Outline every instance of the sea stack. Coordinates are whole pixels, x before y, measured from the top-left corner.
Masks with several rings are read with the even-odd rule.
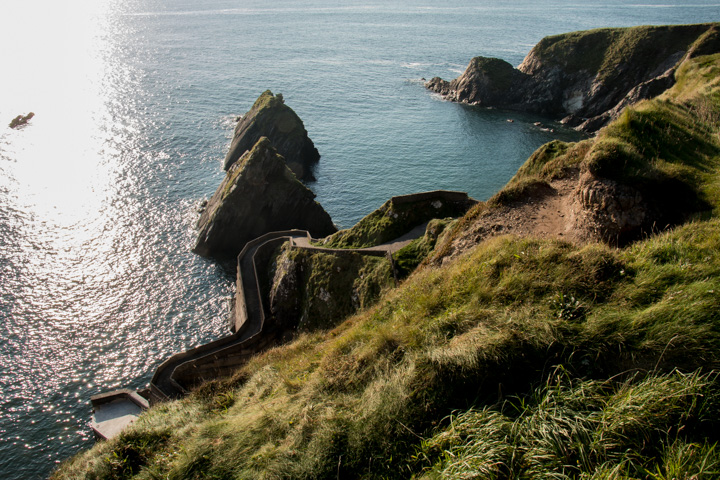
[[[236,256],[247,242],[268,232],[295,229],[308,230],[314,237],[323,237],[333,233],[337,230],[327,212],[314,200],[315,194],[301,183],[286,164],[285,160],[266,137],[261,137],[253,147],[232,164],[220,186],[209,201],[198,222],[199,234],[193,251],[199,255],[226,258]]]
[[[312,141],[309,137],[302,121],[294,111],[285,104],[281,94],[274,95],[269,89],[261,94],[252,107],[237,123],[230,148],[224,162],[224,168],[227,172],[233,164],[247,151],[251,149],[261,137],[267,137],[280,154],[284,157],[288,166],[297,177],[304,181],[313,180],[312,166],[318,162],[320,156]]]

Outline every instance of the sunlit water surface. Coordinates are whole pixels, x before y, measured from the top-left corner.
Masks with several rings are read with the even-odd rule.
[[[143,388],[157,365],[169,354],[223,336],[232,278],[214,263],[189,253],[199,201],[210,196],[222,178],[221,165],[236,118],[267,88],[282,94],[304,121],[322,156],[312,188],[338,225],[348,227],[393,195],[438,188],[463,190],[483,200],[503,185],[536,147],[552,138],[575,139],[571,132],[545,133],[533,125],[539,118],[445,103],[422,88],[422,77],[455,78],[474,55],[498,56],[518,65],[531,46],[545,35],[595,27],[719,21],[720,5],[706,1],[634,3],[615,1],[475,1],[442,8],[429,1],[367,2],[280,1],[271,3],[210,0],[69,0],[65,2],[5,2],[0,8],[0,241],[0,477],[7,479],[45,478],[57,462],[91,445],[89,395],[117,387]],[[29,125],[14,131],[5,126],[16,114],[36,112]]]

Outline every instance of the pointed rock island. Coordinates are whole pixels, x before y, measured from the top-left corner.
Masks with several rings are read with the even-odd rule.
[[[327,212],[314,200],[315,194],[301,183],[286,164],[284,159],[266,137],[261,137],[257,143],[236,162],[232,164],[220,186],[209,201],[198,222],[199,234],[193,251],[199,255],[226,258],[236,256],[247,242],[268,232],[291,229],[308,230],[314,237],[323,237],[333,233],[337,230]]]
[[[285,104],[281,94],[274,95],[269,89],[261,94],[252,107],[237,123],[230,148],[224,162],[224,168],[227,172],[231,167],[244,153],[252,148],[261,137],[267,137],[284,158],[288,166],[297,177],[302,180],[313,180],[312,166],[319,161],[320,156],[312,141],[309,137],[302,121],[294,111]]]

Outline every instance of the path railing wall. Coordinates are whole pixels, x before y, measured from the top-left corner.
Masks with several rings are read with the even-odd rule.
[[[233,313],[235,329],[233,334],[203,345],[173,355],[160,365],[153,376],[150,386],[151,401],[155,403],[186,394],[186,389],[176,378],[175,372],[182,373],[183,383],[187,385],[187,378],[192,370],[192,366],[204,357],[208,357],[208,363],[212,363],[212,355],[223,350],[226,355],[233,348],[243,349],[239,345],[262,332],[265,316],[255,261],[255,255],[262,245],[269,242],[276,242],[281,239],[280,244],[293,236],[309,236],[308,232],[300,230],[289,230],[278,232],[271,232],[248,242],[238,256],[238,288],[235,299]],[[257,348],[262,342],[255,340],[249,344],[255,345],[253,351],[257,353]]]
[[[392,204],[398,205],[436,199],[441,199],[453,202],[464,202],[475,201],[469,197],[467,193],[458,191],[438,190],[433,191],[423,192],[418,193],[391,197]]]
[[[261,281],[258,271],[265,266],[272,253],[278,246],[287,241],[291,241],[291,248],[301,248],[312,251],[337,255],[357,254],[386,257],[393,263],[391,250],[382,246],[360,249],[334,249],[310,245],[310,233],[301,229],[267,233],[247,243],[238,256],[237,271],[237,286],[229,322],[233,334],[174,355],[161,364],[156,371],[150,385],[151,402],[156,403],[183,395],[193,386],[205,381],[230,375],[254,355],[274,345],[277,340],[277,335],[267,331],[266,318],[266,300],[262,294]],[[438,199],[455,202],[474,202],[465,192],[432,191],[392,197],[393,204],[401,204]],[[301,237],[308,239],[302,247],[292,240]]]

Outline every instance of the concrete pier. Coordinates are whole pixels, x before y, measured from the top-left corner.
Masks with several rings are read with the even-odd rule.
[[[97,439],[107,440],[113,437],[119,433],[128,425],[137,419],[141,412],[149,407],[148,401],[137,393],[128,389],[122,389],[97,395],[91,397],[91,402],[93,406],[93,413],[90,425]]]

